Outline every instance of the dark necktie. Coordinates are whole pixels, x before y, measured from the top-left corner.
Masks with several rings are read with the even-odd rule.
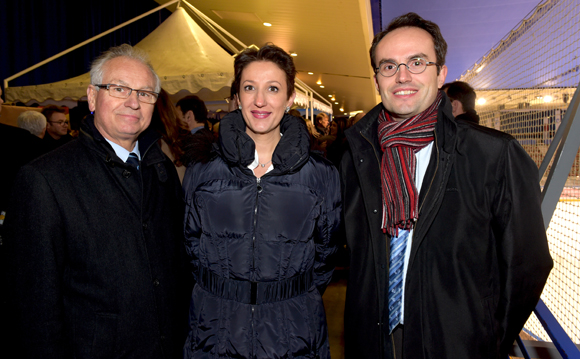
[[[139,160],[136,154],[132,152],[131,152],[126,162],[127,163],[139,170]]]

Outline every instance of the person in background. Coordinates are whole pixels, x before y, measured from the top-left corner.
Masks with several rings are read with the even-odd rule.
[[[325,312],[321,296],[330,281],[334,267],[333,256],[337,249],[332,235],[339,224],[341,207],[338,171],[328,161],[309,153],[309,135],[302,120],[287,114],[295,98],[294,85],[296,70],[291,56],[276,45],[266,45],[260,49],[248,48],[235,58],[233,87],[238,93],[241,108],[230,113],[221,120],[219,142],[212,160],[206,163],[196,163],[188,167],[184,181],[186,208],[185,224],[186,246],[192,260],[197,283],[193,290],[190,311],[190,332],[184,347],[184,358],[330,358]]]
[[[171,101],[167,92],[161,88],[152,117],[151,128],[161,135],[159,142],[162,150],[174,164],[181,182],[185,173],[186,168],[183,161],[184,149],[185,145],[191,136],[191,133],[186,123],[181,120],[175,107]]]
[[[341,173],[347,246],[351,255],[345,307],[345,354],[347,358],[438,358],[506,358],[517,336],[537,303],[552,266],[541,209],[541,199],[537,167],[516,139],[505,133],[455,120],[447,97],[439,89],[445,81],[447,70],[445,59],[447,45],[437,25],[412,12],[396,18],[374,38],[370,50],[371,65],[375,72],[374,81],[382,101],[345,133],[349,146],[341,162]]]
[[[69,120],[67,119],[65,114],[66,110],[62,107],[54,105],[50,105],[42,108],[42,113],[45,117],[47,121],[46,135],[42,138],[47,152],[51,151],[67,143],[73,139],[68,133],[69,129]]]
[[[6,217],[6,255],[8,259],[10,304],[15,316],[12,326],[16,336],[13,352],[17,358],[145,358],[156,359],[180,357],[187,330],[187,311],[192,282],[186,266],[182,221],[184,208],[181,188],[175,168],[157,145],[160,135],[148,128],[160,88],[160,80],[143,53],[128,44],[109,49],[95,60],[90,68],[91,82],[87,90],[89,108],[94,114],[85,118],[78,138],[22,167],[15,182],[13,199]]]
[[[473,88],[468,83],[460,81],[456,81],[442,85],[442,90],[446,93],[450,100],[452,108],[452,113],[456,120],[460,120],[467,121],[472,123],[479,124],[480,119],[475,109],[476,98],[477,96]]]
[[[327,156],[327,148],[332,144],[336,137],[330,133],[330,123],[329,116],[325,113],[321,112],[316,115],[315,120],[315,133],[312,137],[312,150],[321,152],[325,158]]]
[[[187,124],[188,127],[192,134],[204,128],[208,130],[208,118],[207,120],[208,111],[203,101],[197,95],[190,95],[179,100],[176,104],[177,113],[180,120]]]
[[[43,138],[46,132],[47,125],[47,121],[44,115],[37,111],[24,111],[18,115],[17,122],[19,127],[28,131],[32,134],[36,136],[41,139]]]

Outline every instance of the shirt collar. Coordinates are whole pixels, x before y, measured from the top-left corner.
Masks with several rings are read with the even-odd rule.
[[[121,146],[113,142],[106,138],[105,139],[112,147],[118,157],[124,162],[126,162],[128,158],[130,153],[135,153],[139,159],[140,160],[141,160],[141,156],[139,151],[138,142],[139,141],[136,141],[134,149],[130,152]]]

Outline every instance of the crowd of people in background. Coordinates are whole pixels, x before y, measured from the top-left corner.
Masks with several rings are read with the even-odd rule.
[[[207,109],[203,100],[194,94],[174,101],[170,94],[161,89],[150,126],[163,137],[159,142],[164,152],[175,164],[181,179],[187,164],[195,159],[187,158],[186,149],[192,146],[197,148],[195,152],[189,151],[189,155],[201,153],[200,143],[194,143],[188,138],[201,129],[205,130],[201,132],[205,140],[205,147],[208,151],[207,141],[217,141],[220,121],[226,114],[237,109],[237,102],[235,93],[228,101],[228,109],[211,112]],[[19,102],[13,105],[21,107],[31,107],[39,109],[21,112],[18,118],[18,127],[28,131],[44,141],[38,143],[37,157],[57,148],[73,139],[78,137],[80,125],[86,116],[90,114],[85,100],[79,100],[77,106],[70,108],[66,106],[52,105],[41,106],[36,103],[29,105]],[[313,120],[307,117],[308,110],[295,107],[290,109],[288,113],[303,120],[310,136],[311,150],[318,152],[338,166],[346,140],[343,132],[352,126],[367,113],[359,111],[352,115],[334,115],[316,110]],[[181,107],[187,108],[184,113]]]
[[[210,116],[203,100],[193,94],[175,101],[161,87],[161,80],[141,50],[126,44],[109,49],[92,62],[86,104],[70,110],[53,105],[20,114],[17,127],[0,124],[0,153],[4,154],[0,190],[0,287],[9,289],[0,293],[0,350],[26,358],[330,358],[329,339],[322,296],[332,278],[340,248],[349,248],[344,265],[349,267],[344,317],[344,349],[347,358],[505,358],[538,300],[553,264],[543,224],[536,165],[513,136],[478,125],[474,89],[461,82],[445,85],[447,45],[437,25],[412,12],[398,17],[373,38],[369,55],[381,104],[350,117],[318,112],[313,120],[294,107],[296,68],[291,55],[274,44],[247,48],[236,56],[227,114]]]

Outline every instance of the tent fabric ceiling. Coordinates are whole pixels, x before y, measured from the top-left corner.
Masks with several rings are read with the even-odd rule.
[[[207,89],[204,94],[216,93],[216,98],[205,100],[223,100],[223,92],[219,90],[230,86],[233,78],[233,57],[224,50],[200,28],[197,24],[183,9],[179,8],[157,28],[135,46],[147,52],[151,63],[161,79],[163,88],[172,95],[183,89],[195,94],[203,89]],[[76,100],[86,96],[87,85],[91,82],[89,72],[79,76],[62,81],[48,84],[18,87],[7,87],[6,92],[7,101],[14,102],[20,101],[25,103],[31,100],[42,102],[47,99],[62,100],[66,98]]]

